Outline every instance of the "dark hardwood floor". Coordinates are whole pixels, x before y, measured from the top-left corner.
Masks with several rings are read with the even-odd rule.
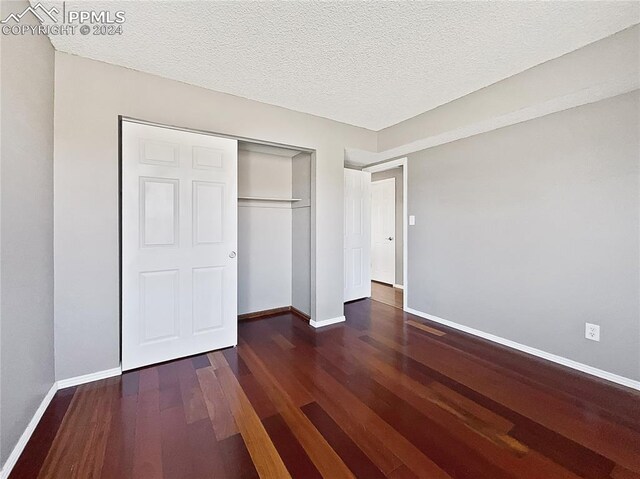
[[[58,392],[13,471],[10,478],[286,478],[466,478],[596,478],[627,479],[640,477],[640,394],[433,324],[377,301],[365,300],[345,305],[347,322],[316,331],[290,313],[239,324],[239,347],[172,362]]]

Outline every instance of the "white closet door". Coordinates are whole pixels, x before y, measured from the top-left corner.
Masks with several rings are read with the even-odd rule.
[[[126,370],[237,344],[237,191],[237,141],[229,139],[123,121],[122,126],[122,368]]]
[[[344,169],[344,176],[344,273],[344,302],[371,296],[370,269],[370,190],[371,173],[349,169]]]
[[[395,179],[391,178],[372,182],[371,187],[372,194],[371,205],[372,212],[371,229],[372,260],[371,265],[371,276],[373,280],[391,284],[395,284]]]

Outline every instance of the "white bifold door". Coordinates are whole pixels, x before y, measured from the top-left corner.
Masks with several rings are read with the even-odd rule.
[[[203,134],[122,121],[122,369],[126,370],[237,344],[237,141]]]
[[[370,191],[371,173],[350,169],[344,169],[344,301],[350,301],[371,296],[370,259]]]
[[[371,201],[371,278],[376,281],[392,284],[395,282],[395,179],[391,178],[372,182],[371,187],[372,196]]]

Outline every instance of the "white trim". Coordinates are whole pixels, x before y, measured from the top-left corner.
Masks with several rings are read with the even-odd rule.
[[[640,381],[630,379],[560,356],[528,346],[497,336],[432,315],[405,306],[404,310],[409,313],[479,337],[532,355],[603,379],[634,389],[640,390]]]
[[[393,284],[393,287],[397,289],[403,290],[404,289],[403,285],[397,284]]]
[[[122,373],[121,367],[117,367],[112,369],[100,371],[80,376],[78,376],[58,381],[57,383],[58,389],[62,389],[87,383],[99,380],[121,375]]]
[[[4,479],[8,478],[13,468],[17,462],[25,447],[54,396],[57,390],[57,383],[54,382],[50,389],[44,397],[41,403],[34,414],[23,433],[4,464],[0,473],[0,479]]]
[[[409,196],[408,179],[409,172],[408,171],[408,158],[406,157],[401,159],[403,167],[403,309],[408,307],[408,289],[409,285],[408,274],[408,266],[409,250],[408,246],[409,242],[408,219],[408,200]]]
[[[309,322],[310,325],[315,328],[319,328],[346,321],[345,315],[341,316],[340,316],[333,318],[322,320],[318,320],[318,321],[311,319]]]

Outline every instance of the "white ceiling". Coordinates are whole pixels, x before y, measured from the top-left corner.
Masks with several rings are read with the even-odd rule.
[[[66,9],[125,10],[126,18],[123,36],[51,36],[56,49],[185,82],[375,130],[379,130],[431,109],[640,22],[640,3],[615,1],[585,2],[305,2],[299,1],[277,2],[186,2],[172,1],[140,2],[67,2]],[[62,2],[43,1],[44,5],[61,7]]]

